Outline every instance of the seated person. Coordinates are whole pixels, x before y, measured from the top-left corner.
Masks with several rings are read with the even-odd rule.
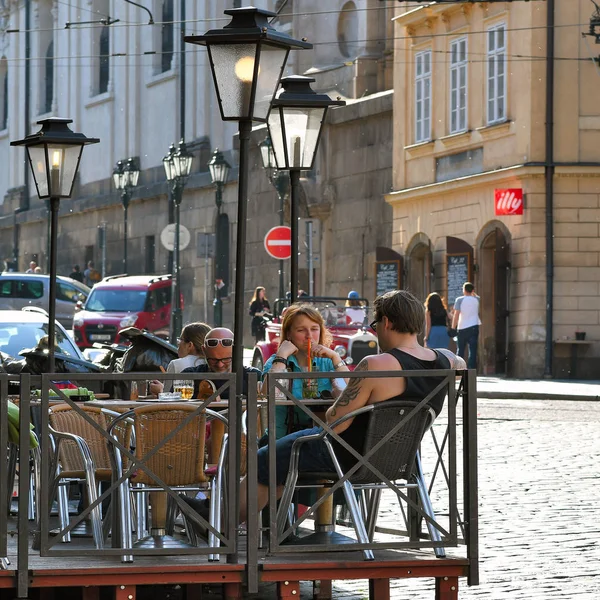
[[[366,316],[366,310],[359,299],[360,297],[357,291],[350,291],[345,306],[346,316],[350,319],[349,323],[357,323],[362,325],[364,323]]]
[[[231,373],[232,369],[232,357],[234,340],[232,331],[226,328],[221,328],[210,329],[206,335],[202,349],[207,363],[205,363],[183,369],[181,373]],[[243,366],[243,387],[242,394],[247,397],[248,389],[248,373],[256,373],[260,381],[262,375],[261,371],[253,367],[249,367]],[[198,398],[199,388],[199,379],[194,382],[194,398]],[[221,399],[225,400],[229,400],[229,388],[226,388],[221,395]],[[224,381],[216,379],[214,383],[218,389]]]
[[[201,322],[191,323],[184,326],[178,339],[178,358],[170,361],[167,367],[167,373],[181,373],[184,369],[205,364],[205,359],[203,347],[205,337],[211,329],[209,325]],[[168,381],[164,384],[157,380],[150,381],[150,393],[156,395],[164,391],[171,391],[172,385],[172,381]]]
[[[287,309],[283,319],[280,336],[281,340],[276,354],[268,359],[264,366],[264,373],[291,372],[300,372],[307,369],[309,358],[307,352],[310,339],[310,359],[313,371],[337,371],[341,373],[349,371],[347,365],[337,353],[329,347],[331,342],[331,335],[326,328],[321,313],[309,304],[295,303]],[[313,426],[310,418],[297,407],[279,406],[276,409],[276,437],[280,438],[293,431]],[[337,397],[345,385],[344,381],[316,378],[318,394],[326,390],[332,393],[332,397]],[[307,380],[295,379],[291,392],[295,398],[304,398],[303,383]]]
[[[423,331],[425,316],[423,304],[409,292],[401,289],[384,294],[375,300],[375,320],[373,325],[376,329],[382,354],[365,357],[358,365],[355,372],[365,371],[365,378],[352,378],[346,388],[327,412],[327,423],[331,424],[341,417],[366,405],[393,400],[407,399],[419,401],[436,388],[444,378],[440,377],[399,378],[369,378],[367,371],[435,370],[452,368],[449,357],[455,359],[455,368],[460,368],[458,359],[447,350],[443,353],[422,347],[418,342],[417,336]],[[299,472],[334,472],[335,468],[322,439],[305,443],[302,447],[299,458]],[[277,461],[276,478],[278,497],[282,494],[289,467],[292,445],[297,438],[322,432],[322,428],[315,427],[287,435],[277,441],[276,452]],[[366,422],[368,414],[351,419],[336,427],[335,431],[354,449],[361,452]],[[268,445],[258,451],[258,510],[262,510],[268,502]],[[343,450],[339,444],[332,440],[337,456],[346,470],[356,463],[353,456]],[[242,480],[240,487],[240,522],[246,522],[247,513],[246,481]],[[429,402],[437,415],[441,411],[447,390],[443,388]]]

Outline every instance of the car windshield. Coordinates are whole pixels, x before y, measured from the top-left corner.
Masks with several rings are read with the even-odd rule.
[[[326,327],[348,327],[355,328],[364,325],[368,325],[371,314],[371,310],[367,307],[355,306],[357,307],[333,306],[329,305],[327,306],[318,306],[319,311],[323,317]]]
[[[146,290],[106,289],[93,289],[85,305],[85,310],[97,312],[139,312],[144,310],[147,294]]]
[[[48,335],[48,323],[30,322],[22,323],[0,322],[0,351],[13,357],[18,357],[21,350],[26,349],[31,349],[36,347],[41,338]],[[55,338],[61,353],[80,359],[80,355],[77,351],[72,341],[65,335],[64,330],[57,325],[55,331]]]

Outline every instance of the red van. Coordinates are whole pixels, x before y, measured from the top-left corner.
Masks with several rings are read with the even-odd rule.
[[[73,317],[73,330],[76,343],[82,349],[90,347],[96,342],[108,344],[119,343],[119,331],[132,326],[149,331],[168,338],[171,316],[172,275],[143,275],[137,276],[117,275],[105,278],[94,286],[82,309]]]

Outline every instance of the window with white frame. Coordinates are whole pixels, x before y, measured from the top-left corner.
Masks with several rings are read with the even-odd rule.
[[[415,143],[425,142],[431,140],[431,59],[432,55],[431,50],[426,50],[415,54]]]
[[[506,25],[502,23],[487,29],[487,123],[492,124],[504,121],[506,120]]]
[[[450,49],[450,124],[449,131],[451,134],[463,132],[467,130],[467,38],[463,37],[452,41]]]

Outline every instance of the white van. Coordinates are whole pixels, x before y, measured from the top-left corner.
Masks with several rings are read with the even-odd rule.
[[[40,307],[48,311],[49,307],[49,275],[39,274],[13,273],[3,272],[0,276],[0,310],[19,310],[27,306],[35,306]],[[82,283],[67,277],[58,276],[56,283],[56,318],[67,330],[72,328],[73,317],[76,311],[78,301],[85,302],[91,290]]]

